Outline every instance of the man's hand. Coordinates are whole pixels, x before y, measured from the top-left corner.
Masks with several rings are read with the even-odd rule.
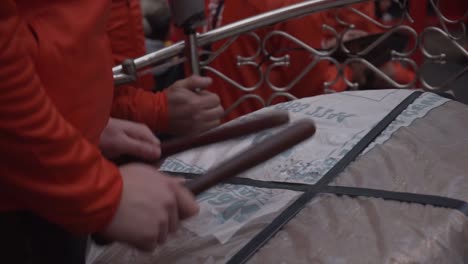
[[[118,209],[111,223],[103,233],[104,237],[116,241],[123,242],[142,250],[149,251],[153,250],[156,246],[165,242],[169,234],[174,232],[179,228],[180,221],[188,218],[198,213],[199,208],[193,196],[182,184],[181,180],[166,176],[149,166],[140,164],[130,164],[120,168],[123,179],[123,191]]]
[[[112,118],[110,118],[108,123],[101,135],[100,140],[100,148],[104,156],[110,159],[116,158],[122,155],[130,155],[147,160],[156,160],[161,156],[160,141],[154,135],[150,129],[145,125],[129,121]]]
[[[169,133],[175,135],[184,135],[203,132],[219,125],[224,110],[220,103],[220,99],[216,94],[203,90],[213,83],[210,78],[197,76],[192,76],[183,80],[177,82],[167,89],[166,94],[168,98],[169,110]],[[201,89],[203,91],[196,92],[197,89]]]

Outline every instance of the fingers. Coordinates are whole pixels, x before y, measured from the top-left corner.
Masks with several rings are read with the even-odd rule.
[[[135,139],[139,139],[143,141],[145,141],[150,144],[156,145],[160,145],[160,141],[146,125],[137,123],[129,122],[130,123],[125,129],[125,133],[129,136]]]
[[[141,158],[148,160],[156,160],[161,156],[161,152],[160,141],[146,125],[131,122],[127,122],[130,123],[126,126],[124,131],[127,137],[126,136],[122,143],[123,144],[128,155],[129,154]]]
[[[161,149],[159,144],[155,145],[142,140],[129,137],[123,137],[121,144],[123,149],[125,149],[125,154],[131,155],[140,158],[147,160],[155,160],[161,157]]]
[[[172,179],[177,183],[182,185],[186,183],[187,181],[188,180],[182,177],[171,177],[171,179]]]
[[[200,104],[201,109],[210,109],[215,108],[221,105],[221,102],[219,96],[213,93],[207,91],[203,91],[199,93],[200,97],[199,106]]]
[[[198,209],[193,207],[198,207],[193,197],[187,189],[183,187],[181,179],[177,178],[165,178],[169,181],[168,184],[168,188],[170,192],[172,192],[171,198],[166,201],[163,206],[167,217],[163,218],[162,221],[159,221],[159,225],[158,244],[163,244],[167,239],[170,233],[176,232],[180,224],[180,220],[184,219],[183,215],[192,215],[198,211]]]
[[[167,217],[164,221],[160,221],[159,229],[158,244],[163,244],[167,239],[169,234],[176,232],[180,224],[180,220],[182,220],[197,213],[198,211],[198,206],[193,196],[182,184],[184,179],[176,178],[167,178],[168,182],[169,191],[172,192],[171,199],[164,203],[164,208],[167,213]]]
[[[217,95],[204,91],[201,94],[202,97],[200,102],[200,106],[203,110],[200,110],[195,118],[196,125],[194,131],[197,132],[203,132],[218,126],[221,122],[221,118],[223,117],[224,113],[224,108],[221,106],[219,98]]]
[[[164,244],[167,239],[169,231],[169,220],[167,219],[162,220],[164,221],[160,221],[159,226],[159,231],[157,241],[158,244]]]
[[[188,89],[192,91],[196,91],[199,89],[204,89],[211,85],[212,83],[212,79],[208,77],[203,77],[195,75],[192,76],[188,78],[186,78],[175,83],[174,86],[177,87]]]
[[[224,109],[219,105],[217,107],[210,109],[205,110],[199,113],[196,119],[196,121],[201,122],[206,122],[219,121],[222,117],[224,113]]]
[[[169,213],[169,220],[168,231],[171,233],[173,233],[178,229],[179,225],[179,211],[175,206],[173,209],[172,207]]]
[[[219,125],[224,113],[219,96],[208,91],[194,92],[197,88],[207,88],[212,82],[211,78],[196,76],[192,76],[183,80],[176,82],[166,93],[168,99],[169,111],[169,124],[168,133],[178,135],[185,135],[202,132],[206,130],[210,129]]]
[[[184,187],[176,180],[174,180],[172,186],[172,190],[174,191],[176,198],[178,206],[178,215],[180,220],[182,220],[186,219],[195,215],[199,212],[199,206],[196,201],[194,196],[193,195],[188,189]]]
[[[214,128],[220,125],[220,121],[219,120],[215,120],[215,121],[204,123],[197,126],[196,129],[193,130],[193,134],[203,133],[204,132]]]
[[[118,208],[111,222],[102,232],[103,236],[113,241],[123,242],[145,251],[151,251],[168,240],[170,234],[175,232],[180,225],[181,220],[195,214],[198,210],[198,206],[194,198],[185,187],[183,187],[181,179],[175,179],[161,173],[150,166],[135,163],[120,167],[124,186]]]
[[[205,91],[201,91],[198,106],[199,110],[194,112],[194,118],[193,132],[203,132],[218,126],[221,122],[221,118],[222,118],[224,114],[224,110],[220,103],[219,97],[215,94]]]

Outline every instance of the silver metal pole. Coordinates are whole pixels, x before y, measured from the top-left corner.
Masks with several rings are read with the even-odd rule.
[[[199,60],[198,45],[197,41],[196,32],[194,31],[186,36],[186,42],[185,42],[188,47],[186,47],[186,53],[187,51],[186,57],[189,58],[191,69],[193,75],[200,75],[200,67]]]

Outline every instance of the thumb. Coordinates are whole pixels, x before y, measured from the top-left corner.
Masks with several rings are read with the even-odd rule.
[[[171,179],[173,183],[171,186],[177,200],[178,208],[179,212],[179,216],[181,220],[191,217],[197,214],[200,209],[194,196],[190,191],[190,190],[185,187],[181,184],[180,179]]]

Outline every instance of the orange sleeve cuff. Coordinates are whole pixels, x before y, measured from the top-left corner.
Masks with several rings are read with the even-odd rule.
[[[167,132],[169,125],[169,113],[167,96],[165,92],[157,92],[152,97],[153,101],[153,105],[154,113],[148,113],[149,116],[147,118],[148,120],[152,120],[152,123],[148,122],[149,127],[154,131],[158,132],[163,133]]]
[[[161,133],[167,132],[169,125],[169,117],[167,95],[163,92],[153,93],[153,92],[131,86],[116,87],[114,96],[114,100],[111,113],[112,117],[129,120],[145,124],[153,131]]]

